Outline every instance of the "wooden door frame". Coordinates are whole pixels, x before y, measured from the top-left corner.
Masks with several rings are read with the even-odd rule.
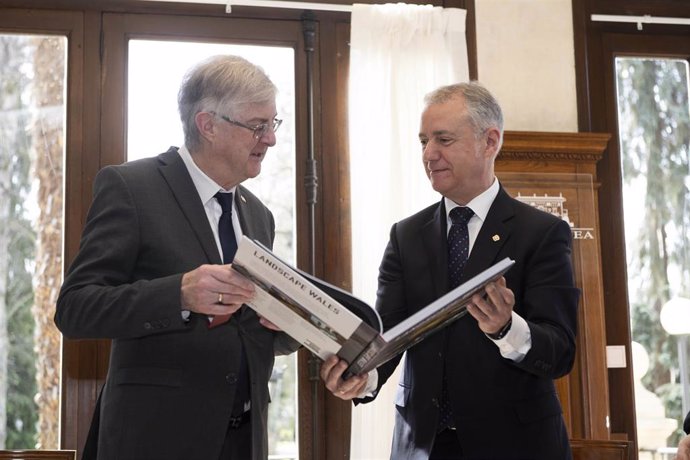
[[[603,159],[598,164],[597,171],[601,186],[599,197],[599,214],[606,217],[607,225],[601,227],[601,246],[607,345],[625,345],[628,367],[608,369],[610,388],[616,388],[610,393],[611,439],[634,441],[633,449],[636,453],[637,436],[634,391],[634,380],[632,368],[630,317],[627,287],[627,267],[623,216],[622,179],[620,160],[613,60],[618,55],[640,55],[645,52],[660,55],[688,55],[678,51],[680,44],[687,41],[688,27],[668,25],[645,25],[642,31],[633,23],[592,22],[590,18],[592,14],[686,17],[690,16],[690,4],[669,0],[659,0],[652,2],[637,0],[573,0],[573,13],[576,65],[576,76],[579,130],[586,132],[606,132],[612,135]],[[666,52],[662,51],[662,47],[651,45],[655,42],[665,42]],[[662,38],[664,35],[677,37],[673,39]]]

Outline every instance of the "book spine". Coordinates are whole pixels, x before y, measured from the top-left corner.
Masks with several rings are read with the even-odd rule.
[[[368,365],[377,355],[386,343],[384,339],[379,334],[362,352],[355,360],[350,363],[350,365],[344,373],[342,378],[347,379],[354,375],[357,375],[371,370]]]
[[[367,349],[367,348],[379,335],[376,331],[363,322],[360,325],[342,346],[338,353],[338,356],[349,363],[351,363]]]

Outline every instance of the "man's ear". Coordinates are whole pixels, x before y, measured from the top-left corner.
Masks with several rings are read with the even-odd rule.
[[[216,136],[216,125],[213,114],[208,112],[198,112],[195,116],[195,123],[201,137],[210,141]]]
[[[486,132],[486,154],[492,158],[496,156],[500,147],[500,132],[498,128],[494,127],[489,127]]]

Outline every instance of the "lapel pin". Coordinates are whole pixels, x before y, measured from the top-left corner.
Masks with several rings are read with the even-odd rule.
[[[246,200],[244,196],[242,195],[240,195],[240,198],[243,203],[246,203]]]
[[[500,240],[500,236],[497,234],[496,234],[492,236],[492,240],[495,242],[499,241]]]

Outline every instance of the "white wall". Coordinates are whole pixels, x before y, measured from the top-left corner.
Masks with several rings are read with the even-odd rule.
[[[574,49],[571,0],[476,0],[478,78],[498,99],[504,111],[505,128],[509,130],[577,132],[577,124]]]

